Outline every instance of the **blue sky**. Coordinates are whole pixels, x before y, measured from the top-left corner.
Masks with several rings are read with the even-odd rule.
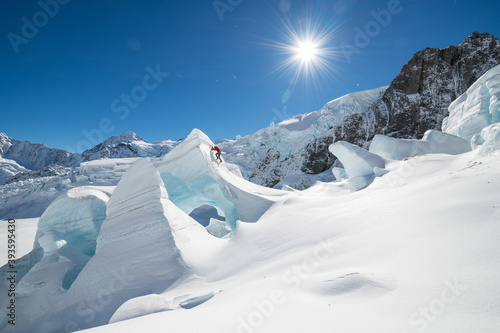
[[[355,1],[233,0],[149,1],[5,0],[0,13],[0,74],[0,130],[17,139],[44,143],[49,146],[75,151],[89,148],[110,136],[131,130],[150,142],[185,137],[196,126],[214,139],[233,138],[237,135],[246,135],[296,114],[318,110],[327,102],[348,93],[388,85],[414,53],[427,47],[445,47],[458,44],[474,31],[489,32],[500,38],[499,3],[490,1],[413,0]],[[324,36],[319,44],[321,62],[310,62],[306,69],[299,70],[299,62],[293,62],[294,35],[314,37],[315,33]]]

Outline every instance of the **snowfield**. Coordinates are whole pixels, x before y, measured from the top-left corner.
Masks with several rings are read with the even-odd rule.
[[[257,223],[249,224],[241,223],[235,233],[206,264],[206,271],[187,278],[182,284],[159,295],[166,306],[161,312],[92,329],[87,332],[135,332],[146,329],[150,332],[374,332],[498,332],[500,328],[500,296],[500,270],[498,237],[500,230],[500,175],[498,156],[476,158],[472,152],[461,156],[437,155],[413,158],[394,171],[394,179],[379,178],[368,189],[348,194],[343,183],[320,184],[306,191],[291,194],[271,207]],[[158,312],[147,298],[138,300],[116,311],[122,318],[135,317],[134,313]],[[213,294],[205,303],[189,309],[183,309],[177,304],[181,300]]]
[[[487,156],[479,155],[479,149],[459,155],[433,154],[414,157],[401,161],[392,161],[387,165],[388,173],[378,177],[364,190],[351,191],[347,180],[317,184],[306,191],[277,191],[249,183],[215,161],[208,148],[206,136],[196,130],[186,142],[194,145],[207,160],[203,164],[226,192],[227,200],[235,200],[230,187],[238,188],[241,198],[255,197],[260,199],[244,201],[256,211],[265,211],[253,222],[238,221],[230,237],[216,238],[173,204],[156,168],[146,159],[140,160],[124,175],[108,201],[107,216],[102,225],[95,253],[67,291],[61,285],[70,260],[69,248],[52,248],[53,257],[46,261],[47,252],[37,264],[44,268],[27,271],[26,275],[38,289],[34,291],[20,283],[17,331],[4,324],[2,332],[59,332],[100,325],[86,332],[137,332],[145,329],[149,332],[333,332],[499,332],[500,286],[499,236],[500,228],[500,173],[498,152]],[[106,196],[87,191],[79,196],[84,201],[89,195],[104,203]],[[34,238],[31,230],[20,229],[19,234],[24,243]],[[40,315],[31,324],[27,319],[34,314]],[[214,199],[212,205],[224,212]],[[75,302],[72,312],[66,309]],[[19,221],[21,227],[28,221]]]

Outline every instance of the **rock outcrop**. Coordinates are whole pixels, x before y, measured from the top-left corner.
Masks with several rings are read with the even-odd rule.
[[[500,63],[500,43],[498,39],[487,33],[474,33],[457,46],[450,46],[444,49],[432,48],[417,52],[409,62],[404,65],[400,73],[392,82],[382,98],[374,107],[374,113],[377,127],[376,134],[383,134],[399,138],[421,138],[428,129],[441,129],[443,119],[447,116],[449,105],[462,94],[481,76],[487,71]]]

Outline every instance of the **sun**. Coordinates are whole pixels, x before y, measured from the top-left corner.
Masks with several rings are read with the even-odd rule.
[[[320,54],[320,49],[317,44],[316,44],[311,41],[306,40],[302,40],[297,42],[297,44],[294,48],[295,55],[298,60],[306,64],[308,64],[311,62],[317,61]]]
[[[294,16],[286,17],[278,17],[278,24],[276,27],[277,35],[272,39],[264,39],[263,44],[270,47],[276,51],[276,63],[269,75],[277,74],[288,80],[290,86],[304,83],[309,86],[320,87],[320,82],[326,79],[330,80],[338,74],[337,62],[340,57],[339,47],[334,46],[341,25],[337,19],[334,20],[307,12],[306,14],[299,18]]]

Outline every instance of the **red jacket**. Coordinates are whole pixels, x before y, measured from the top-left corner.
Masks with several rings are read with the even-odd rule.
[[[216,146],[212,148],[212,150],[216,150],[215,151],[220,153],[222,151]]]

